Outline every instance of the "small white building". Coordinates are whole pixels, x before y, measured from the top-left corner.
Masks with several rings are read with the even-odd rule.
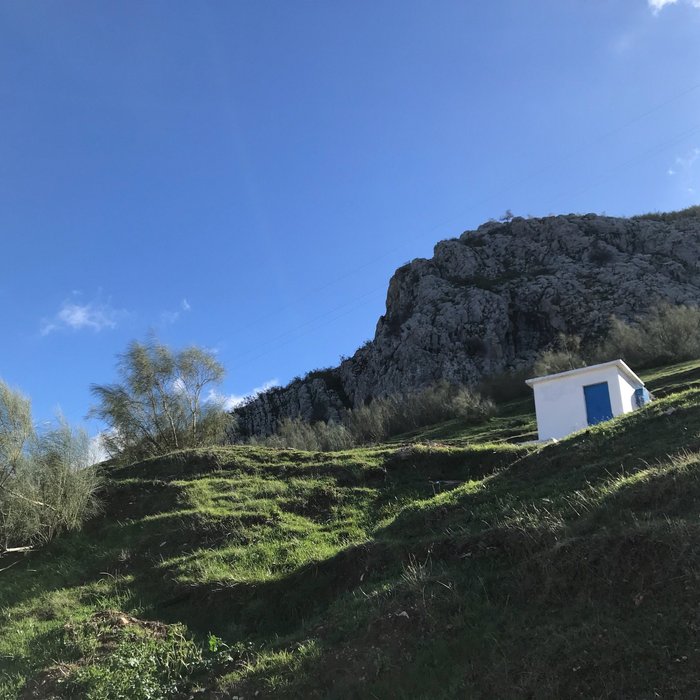
[[[644,383],[622,360],[618,359],[600,364],[526,380],[527,384],[533,388],[534,394],[539,440],[560,439],[574,432],[639,408],[650,400],[649,392],[644,388]]]

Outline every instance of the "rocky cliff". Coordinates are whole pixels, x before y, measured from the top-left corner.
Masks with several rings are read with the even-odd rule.
[[[407,391],[441,380],[471,384],[485,376],[529,366],[540,351],[551,344],[560,332],[579,335],[587,341],[604,332],[612,314],[629,320],[659,301],[700,304],[700,207],[681,212],[624,219],[593,215],[574,215],[489,222],[454,239],[437,243],[432,259],[417,259],[397,270],[389,283],[385,313],[378,321],[374,338],[336,368],[312,373],[304,379],[262,394],[237,411],[243,433],[268,435],[281,417],[301,417],[308,420],[335,420],[345,407],[358,405],[375,396]]]

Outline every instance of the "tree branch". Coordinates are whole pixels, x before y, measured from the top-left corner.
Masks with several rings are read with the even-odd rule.
[[[22,500],[31,504],[47,508],[55,512],[56,508],[46,503],[28,498],[3,486],[1,488],[8,494],[14,497]]]

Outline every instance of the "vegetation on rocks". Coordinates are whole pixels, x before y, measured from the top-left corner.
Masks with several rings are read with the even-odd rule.
[[[396,270],[388,287],[385,312],[378,320],[374,337],[338,366],[257,396],[238,411],[243,435],[269,435],[283,418],[300,418],[309,422],[337,420],[340,412],[349,407],[358,407],[377,397],[404,394],[444,379],[454,385],[476,386],[494,376],[531,369],[539,354],[548,350],[559,351],[557,335],[579,336],[585,349],[594,347],[606,332],[614,315],[630,326],[657,304],[696,306],[700,295],[697,261],[700,257],[700,221],[695,208],[669,214],[622,218],[590,214],[521,218],[488,223],[455,239],[438,242],[430,259],[416,259]],[[651,366],[680,360],[666,354],[648,359]]]
[[[700,357],[700,307],[681,305],[675,306],[664,304],[651,309],[649,313],[639,316],[632,323],[613,317],[609,332],[597,352],[599,357],[623,357],[629,364],[642,368],[665,365]]]
[[[538,376],[575,369],[587,364],[621,358],[637,369],[668,365],[700,357],[700,310],[697,306],[660,304],[651,308],[631,321],[625,321],[613,315],[602,339],[584,346],[579,336],[559,334],[555,342],[538,356],[532,372]]]
[[[327,451],[347,449],[359,445],[376,444],[417,429],[454,419],[466,425],[484,423],[495,411],[495,404],[474,390],[441,382],[430,387],[405,394],[378,398],[361,407],[344,411],[339,422],[308,422],[301,419],[283,419],[273,435],[265,438],[251,438],[249,443],[277,447],[289,447],[297,449]]]

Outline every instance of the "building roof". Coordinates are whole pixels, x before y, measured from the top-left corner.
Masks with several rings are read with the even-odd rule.
[[[644,382],[638,377],[622,359],[619,359],[577,369],[570,370],[554,374],[528,379],[525,382],[530,386],[544,382],[562,379],[614,366],[622,373],[635,383],[644,386]]]

